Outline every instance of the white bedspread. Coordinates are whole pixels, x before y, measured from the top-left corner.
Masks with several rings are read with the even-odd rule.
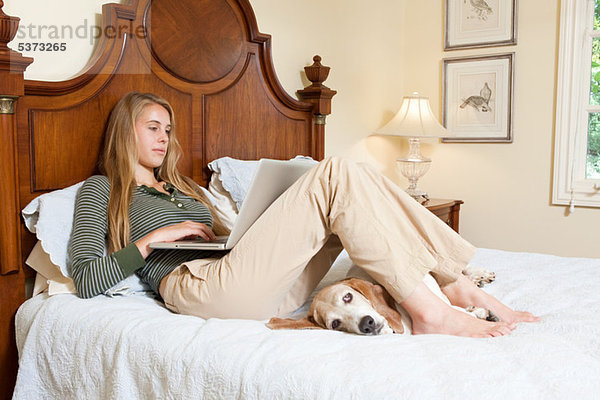
[[[600,259],[578,259],[480,249],[472,263],[497,272],[497,281],[485,288],[515,309],[524,309],[542,316],[542,323],[522,324],[508,337],[489,339],[473,339],[440,335],[364,337],[332,331],[270,331],[260,321],[203,319],[172,314],[152,298],[138,296],[82,300],[72,295],[38,296],[27,301],[19,310],[15,323],[21,365],[13,399],[189,399],[491,399],[600,399]],[[327,279],[342,279],[350,260],[345,255]]]

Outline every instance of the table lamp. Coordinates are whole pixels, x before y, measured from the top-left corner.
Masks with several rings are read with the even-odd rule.
[[[421,96],[416,91],[410,96],[405,96],[401,107],[392,120],[375,133],[386,135],[405,136],[409,137],[409,150],[407,155],[396,160],[398,167],[403,175],[409,180],[409,186],[405,191],[418,201],[422,199],[426,201],[430,199],[427,193],[417,187],[418,179],[424,175],[428,170],[432,160],[421,155],[420,146],[420,138],[433,138],[454,136],[440,124],[431,111],[428,97]]]

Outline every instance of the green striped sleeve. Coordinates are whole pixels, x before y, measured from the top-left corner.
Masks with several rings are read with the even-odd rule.
[[[106,240],[108,227],[107,218],[107,209],[110,190],[110,186],[107,178],[103,176],[93,176],[86,181],[80,190],[76,199],[74,221],[69,248],[69,257],[71,261],[71,276],[80,297],[89,298],[102,293],[144,266],[145,262],[134,243],[110,255],[106,255]]]
[[[127,246],[119,251],[114,253],[117,263],[123,272],[125,276],[129,276],[136,272],[136,271],[144,266],[146,262],[135,243],[132,243]]]

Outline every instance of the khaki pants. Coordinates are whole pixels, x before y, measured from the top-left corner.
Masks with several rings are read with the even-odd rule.
[[[162,280],[160,287],[160,293],[169,309],[175,312],[203,317],[261,319],[284,315],[303,304],[328,270],[343,246],[354,263],[365,270],[370,276],[385,287],[397,302],[402,302],[421,282],[426,273],[431,272],[441,286],[455,281],[475,252],[475,248],[396,185],[370,167],[333,157],[323,161],[304,175],[267,209],[230,252],[220,259],[200,259],[183,264]]]

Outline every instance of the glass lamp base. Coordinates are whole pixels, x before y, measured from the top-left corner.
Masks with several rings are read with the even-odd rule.
[[[406,194],[407,193],[416,200],[420,202],[424,202],[429,200],[429,198],[428,194],[424,191],[417,188],[413,189],[410,187],[405,190]]]
[[[418,179],[424,175],[428,170],[432,160],[423,157],[421,158],[410,158],[401,158],[397,159],[397,164],[403,176],[409,180],[409,186],[405,191],[415,199],[420,202],[429,200],[429,197],[426,192],[418,188],[417,185]]]

